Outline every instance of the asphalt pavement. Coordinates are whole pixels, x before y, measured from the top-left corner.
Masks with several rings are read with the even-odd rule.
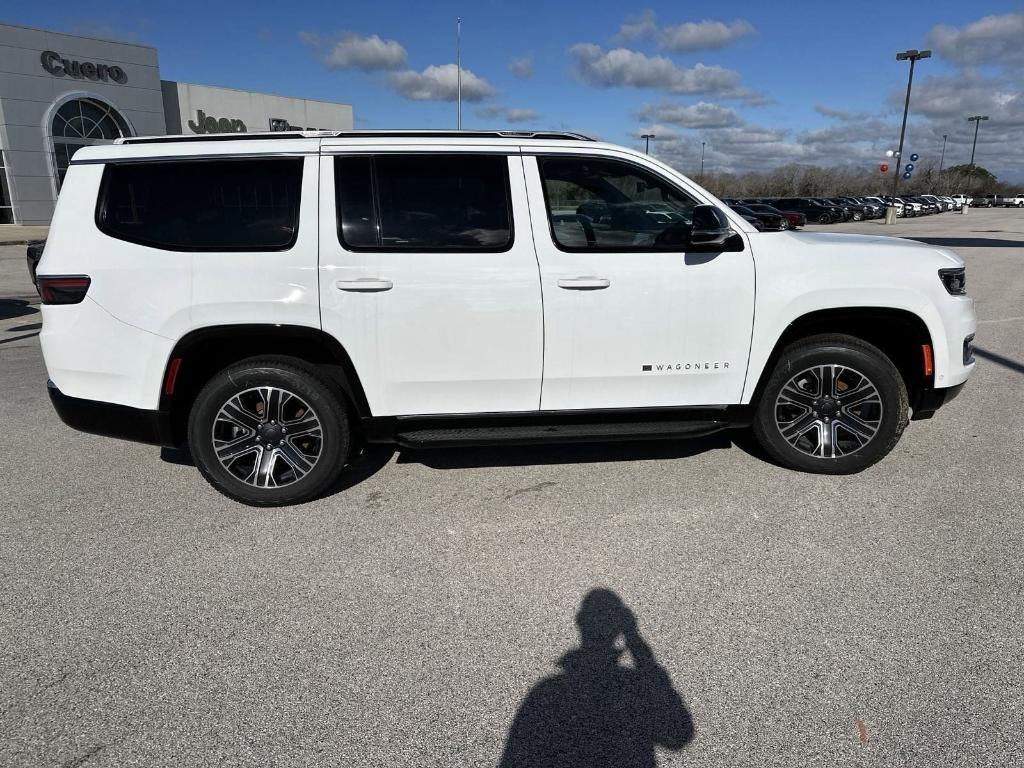
[[[690,442],[370,453],[335,495],[294,508],[261,510],[238,505],[212,491],[185,458],[148,447],[73,432],[60,423],[46,398],[35,303],[20,247],[0,246],[0,710],[0,766],[537,766],[568,744],[589,744],[586,759],[560,765],[763,766],[1010,766],[1023,764],[1024,638],[1024,210],[978,210],[884,224],[869,222],[813,229],[898,234],[953,248],[964,256],[980,319],[977,371],[961,396],[929,421],[913,422],[889,458],[857,476],[827,477],[794,473],[762,460],[746,441],[726,435]],[[609,637],[621,628],[631,637],[618,665]]]

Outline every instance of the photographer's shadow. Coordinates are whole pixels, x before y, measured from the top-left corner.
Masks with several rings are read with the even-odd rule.
[[[500,768],[652,768],[656,766],[655,746],[678,751],[691,742],[694,732],[692,717],[665,670],[656,661],[650,648],[639,634],[633,614],[611,589],[595,589],[586,594],[576,618],[581,636],[580,646],[564,655],[558,663],[562,671],[536,684],[520,707],[508,734]],[[623,664],[625,655],[633,662],[630,666]],[[616,643],[622,636],[625,648]]]

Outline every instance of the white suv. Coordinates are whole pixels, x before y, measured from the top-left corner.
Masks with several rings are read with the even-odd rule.
[[[41,337],[53,403],[64,422],[81,430],[169,446],[188,445],[201,472],[217,489],[257,506],[294,503],[325,493],[366,441],[421,446],[683,437],[750,425],[770,456],[791,468],[833,474],[860,471],[889,453],[912,415],[923,419],[956,394],[973,370],[974,307],[965,293],[964,262],[948,250],[903,240],[825,233],[762,233],[686,177],[645,154],[568,133],[464,132],[310,132],[126,139],[116,145],[84,147],[72,159],[38,271],[44,321]]]

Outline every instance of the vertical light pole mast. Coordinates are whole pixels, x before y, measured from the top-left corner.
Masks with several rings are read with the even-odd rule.
[[[702,140],[701,164],[700,169],[700,180],[703,181],[704,173],[705,146],[706,142]]]
[[[457,57],[457,129],[461,130],[461,87],[462,83],[461,60],[461,17],[457,17]]]
[[[642,134],[641,136],[645,141],[645,154],[649,154],[649,143],[651,138],[656,138],[655,134]]]
[[[894,177],[891,196],[895,198],[897,191],[898,182],[902,172],[903,151],[914,69],[917,60],[931,57],[931,50],[919,51],[915,49],[910,49],[896,54],[897,61],[909,60],[911,62],[899,143],[896,158]],[[896,224],[896,212],[895,201],[887,208],[886,224]]]
[[[968,118],[969,122],[975,122],[976,125],[974,139],[972,147],[972,152],[970,164],[973,170],[975,166],[975,153],[979,126],[981,121],[985,121],[989,119],[989,116],[976,115]]]
[[[943,134],[943,144],[940,159],[939,174],[943,168],[944,159],[944,155],[948,134]]]

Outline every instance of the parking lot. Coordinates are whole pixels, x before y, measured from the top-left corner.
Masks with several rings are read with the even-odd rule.
[[[890,457],[857,476],[831,477],[793,473],[765,461],[741,434],[680,442],[431,451],[374,450],[361,458],[343,489],[319,502],[264,511],[235,504],[210,488],[182,455],[74,432],[60,424],[46,396],[34,293],[25,271],[24,246],[0,246],[0,559],[0,765],[9,766],[464,766],[529,765],[518,756],[557,751],[558,744],[586,733],[618,765],[645,765],[641,752],[623,762],[621,744],[648,739],[661,766],[1024,765],[1019,715],[1024,705],[1024,568],[1024,210],[994,209],[901,220],[893,227],[874,221],[807,229],[899,235],[954,249],[965,258],[979,317],[977,371],[960,397],[929,421],[913,422]],[[579,661],[576,617],[587,594],[600,587],[616,592],[682,701],[641,685],[648,699],[599,708],[606,659]],[[552,696],[561,696],[572,717],[549,717]],[[553,674],[555,687],[534,688]]]

